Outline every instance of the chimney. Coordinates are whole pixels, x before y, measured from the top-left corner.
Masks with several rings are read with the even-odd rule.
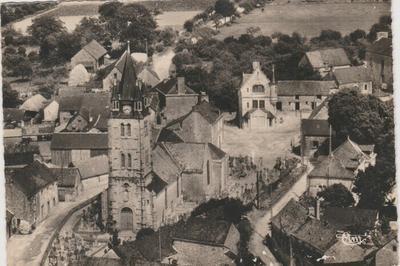
[[[377,37],[376,41],[377,41],[383,38],[388,38],[389,36],[388,32],[377,32]]]
[[[260,62],[256,61],[254,61],[252,65],[253,66],[253,70],[256,71],[256,70],[260,70]]]
[[[183,77],[178,77],[177,80],[177,86],[178,94],[185,94],[185,78]]]
[[[204,101],[209,102],[209,98],[207,94],[205,93],[207,92],[201,91],[199,95],[199,98],[198,102],[199,104],[203,102]]]
[[[316,200],[315,216],[315,218],[318,220],[320,220],[320,200],[318,197]]]

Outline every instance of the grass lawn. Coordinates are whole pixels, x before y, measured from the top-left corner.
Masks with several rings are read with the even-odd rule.
[[[290,144],[298,142],[300,134],[300,117],[293,112],[282,115],[284,122],[281,124],[277,124],[274,128],[263,130],[256,130],[240,129],[240,128],[227,125],[224,126],[224,140],[221,148],[230,155],[234,156],[243,155],[253,156],[255,164],[259,162],[259,157],[263,157],[263,167],[268,168],[272,168],[274,165],[277,157],[283,157],[291,155],[291,149]],[[302,117],[306,118],[309,114],[303,114]]]
[[[246,28],[259,26],[261,29],[261,34],[266,35],[271,35],[275,32],[280,32],[288,34],[296,32],[309,38],[319,35],[320,31],[324,29],[330,29],[339,31],[343,34],[347,34],[359,28],[368,32],[373,23],[377,22],[380,16],[390,14],[390,4],[386,3],[355,3],[349,4],[343,3],[341,4],[298,4],[276,5],[267,5],[263,13],[260,9],[253,10],[249,15],[244,15],[236,21],[237,23],[220,29],[220,33],[216,37],[219,39],[223,39],[229,36],[238,36],[246,32]]]

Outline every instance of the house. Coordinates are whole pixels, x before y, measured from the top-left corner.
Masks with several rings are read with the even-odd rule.
[[[391,91],[393,84],[393,69],[392,46],[392,39],[388,38],[380,38],[373,43],[367,47],[366,52],[365,58],[368,66],[372,71],[373,84],[378,88]]]
[[[76,162],[75,166],[79,171],[81,177],[81,181],[84,189],[89,189],[103,184],[108,182],[109,171],[108,160],[108,156],[103,154],[104,155],[95,156],[88,159]]]
[[[104,65],[104,59],[107,52],[96,40],[93,40],[87,44],[76,54],[71,58],[71,66],[72,68],[76,66],[77,65],[82,64],[86,69],[89,73],[91,73],[95,72],[101,67]]]
[[[34,161],[36,155],[39,154],[39,150],[37,146],[35,145],[19,143],[17,144],[5,144],[4,147],[4,163],[6,168],[21,168],[26,166]]]
[[[211,143],[220,148],[223,141],[223,129],[224,123],[222,117],[221,111],[207,101],[202,101],[202,102],[192,107],[192,110],[187,114],[169,123],[160,134],[159,142],[165,141],[169,142],[167,131],[172,131],[184,142],[188,142]]]
[[[48,167],[53,173],[53,175],[57,178],[58,184],[58,195],[59,201],[74,201],[76,197],[80,195],[83,189],[82,182],[82,178],[79,169],[75,167],[58,167],[54,165]]]
[[[240,235],[238,229],[232,223],[222,220],[198,217],[192,217],[176,229],[172,236],[173,240],[173,246],[177,254],[170,257],[174,259],[181,265],[235,265],[234,260],[238,254],[238,244],[240,239]],[[199,256],[199,254],[208,254],[205,256]]]
[[[348,138],[328,156],[320,156],[315,164],[315,168],[310,173],[308,177],[308,185],[310,193],[316,193],[324,188],[337,183],[343,184],[347,188],[351,190],[354,181],[358,171],[364,171],[370,165],[374,166],[376,155],[373,151],[374,147],[373,145],[364,145],[362,146],[355,143]]]
[[[335,81],[339,90],[346,89],[346,88],[351,89],[357,89],[360,93],[365,95],[372,94],[373,89],[372,84],[373,79],[371,74],[371,70],[365,66],[355,66],[343,69],[335,69],[332,73],[333,78]]]
[[[141,80],[144,85],[149,87],[153,87],[157,85],[160,81],[160,79],[157,73],[149,66],[145,65],[139,73],[138,75],[138,79]]]
[[[89,159],[89,158],[108,153],[108,135],[105,133],[73,133],[68,132],[66,133],[55,133],[51,141],[51,160],[53,164],[64,167],[68,166],[71,163],[75,164],[81,161]]]
[[[271,127],[275,121],[277,96],[276,87],[273,80],[272,84],[262,70],[259,62],[253,62],[253,72],[249,74],[243,73],[242,81],[238,92],[239,102],[239,118],[241,126],[245,128],[262,128]]]
[[[290,80],[286,81],[278,81],[277,86],[277,94],[278,98],[276,103],[276,107],[277,111],[312,111],[326,99],[337,87],[334,81],[324,81],[302,80]]]
[[[321,146],[323,144],[331,137],[333,133],[330,125],[327,120],[317,119],[302,119],[301,122],[301,155],[307,157],[312,157],[315,153]]]
[[[69,76],[68,82],[68,86],[81,86],[88,82],[90,79],[90,75],[84,66],[85,65],[79,64],[75,66],[74,66],[72,70],[70,71]]]
[[[393,238],[392,240],[387,243],[375,253],[375,265],[398,265],[399,261],[398,252],[398,242],[397,238]]]
[[[32,118],[40,112],[45,107],[48,100],[45,98],[40,94],[35,94],[26,100],[18,109],[25,110],[25,115]]]
[[[228,164],[228,158],[227,154],[211,143],[162,143],[161,145],[174,159],[182,170],[182,188],[183,200],[189,202],[202,202],[211,198],[218,197],[225,188],[227,184]]]
[[[43,122],[54,122],[58,119],[59,109],[59,103],[55,100],[54,100],[50,102],[43,110],[44,115]]]
[[[321,220],[322,219],[328,222],[336,228],[343,231],[350,232],[354,231],[361,232],[372,231],[376,229],[378,225],[378,210],[364,209],[353,207],[342,208],[340,207],[325,207]]]
[[[325,49],[306,52],[302,59],[301,59],[299,63],[299,67],[304,68],[309,68],[319,73],[323,78],[327,74],[333,70],[341,68],[347,68],[351,66],[351,63],[344,49],[342,48],[328,48],[330,49]]]
[[[161,123],[167,123],[174,120],[179,118],[187,114],[191,111],[193,106],[197,104],[199,100],[199,94],[195,92],[185,84],[185,77],[179,77],[177,78],[172,78],[164,80],[155,86],[153,89],[157,91],[159,95],[159,107],[160,111]]]
[[[23,221],[28,222],[30,225],[35,226],[47,217],[52,209],[56,207],[58,203],[58,193],[57,180],[50,169],[44,164],[38,161],[34,161],[34,162],[20,169],[9,169],[6,173],[6,206],[16,217],[18,226]]]
[[[79,111],[81,107],[81,103],[83,98],[82,95],[76,95],[74,96],[69,96],[59,97],[58,101],[59,103],[59,120],[60,124],[64,124],[68,123],[71,118]]]

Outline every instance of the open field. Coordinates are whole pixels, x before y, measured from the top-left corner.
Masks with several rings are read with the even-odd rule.
[[[275,32],[280,32],[288,34],[296,32],[309,38],[319,35],[320,31],[324,29],[330,29],[339,31],[343,34],[347,34],[357,29],[368,31],[372,25],[377,22],[380,16],[390,14],[390,4],[386,3],[354,3],[348,4],[345,3],[341,4],[299,4],[277,5],[266,5],[264,12],[258,9],[253,11],[247,15],[243,15],[233,26],[222,27],[216,38],[223,39],[229,36],[238,36],[246,32],[246,28],[260,26],[262,35],[271,35]]]

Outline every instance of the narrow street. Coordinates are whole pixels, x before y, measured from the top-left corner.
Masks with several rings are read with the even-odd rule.
[[[81,195],[76,198],[76,201],[72,202],[60,202],[58,205],[43,222],[39,224],[32,234],[26,235],[14,235],[7,241],[7,265],[10,266],[30,265],[29,266],[39,265],[52,238],[55,232],[63,226],[64,220],[70,213],[71,210],[79,206],[86,201],[94,197],[103,191],[108,187],[108,183],[105,183],[93,188],[83,191]]]

